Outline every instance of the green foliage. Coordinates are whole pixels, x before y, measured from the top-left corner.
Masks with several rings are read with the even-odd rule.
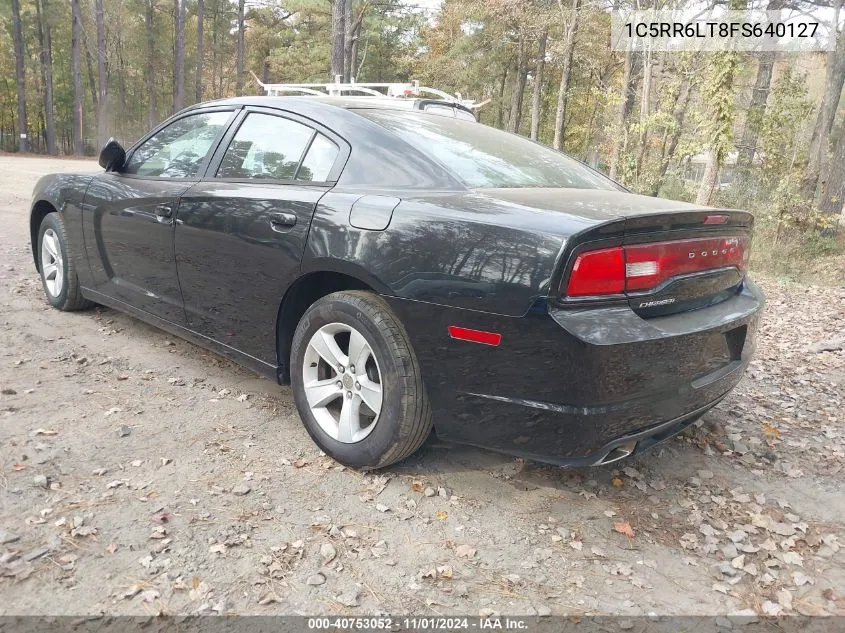
[[[784,180],[784,175],[794,172],[796,165],[802,165],[807,139],[801,139],[801,131],[807,124],[813,113],[813,105],[807,96],[806,77],[797,75],[788,67],[777,79],[770,95],[760,127],[759,152],[763,185],[769,187]]]
[[[717,52],[710,54],[707,65],[706,78],[701,85],[702,106],[699,114],[700,130],[703,141],[707,147],[715,151],[719,159],[732,149],[733,127],[736,114],[735,95],[733,83],[740,61],[739,53],[732,52]]]

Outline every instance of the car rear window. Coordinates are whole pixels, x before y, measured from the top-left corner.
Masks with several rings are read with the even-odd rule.
[[[622,190],[614,182],[572,158],[523,137],[477,123],[438,116],[373,109],[358,109],[357,113],[385,127],[428,156],[438,161],[467,186],[481,188],[507,188],[536,187]]]

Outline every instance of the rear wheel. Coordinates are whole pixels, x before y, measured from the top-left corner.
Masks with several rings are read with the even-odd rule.
[[[68,240],[64,222],[60,214],[55,212],[45,215],[39,229],[37,251],[42,284],[48,301],[52,306],[64,311],[80,310],[93,306],[93,303],[82,296],[75,267],[68,253]]]
[[[405,458],[417,450],[431,431],[431,411],[422,381],[418,363],[403,326],[384,300],[369,292],[350,291],[331,294],[317,301],[304,314],[295,332],[291,356],[291,382],[297,407],[306,429],[317,444],[328,454],[343,464],[360,469],[380,468]]]

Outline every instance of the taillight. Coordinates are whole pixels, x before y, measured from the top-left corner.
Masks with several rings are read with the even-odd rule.
[[[571,296],[580,296],[622,293],[625,289],[625,268],[624,253],[622,247],[610,248],[585,252],[578,255],[569,278],[566,295]]]
[[[584,252],[578,255],[567,283],[566,296],[586,296],[616,294],[628,291],[643,291],[653,289],[675,276],[726,267],[734,267],[745,273],[748,263],[750,239],[749,236],[700,238],[623,246]]]

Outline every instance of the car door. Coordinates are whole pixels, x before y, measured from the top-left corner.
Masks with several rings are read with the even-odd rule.
[[[308,120],[270,109],[248,108],[243,111],[218,148],[204,179],[183,193],[177,215],[175,242],[178,272],[189,328],[271,365],[276,365],[276,319],[284,292],[298,275],[309,227],[317,202],[333,185],[350,150],[339,137]]]
[[[85,196],[85,244],[93,274],[94,290],[177,324],[185,324],[185,314],[176,269],[173,231],[179,197],[190,185],[199,180],[217,144],[236,113],[234,107],[188,113],[158,129],[128,152],[127,160],[120,171],[106,172],[94,179]]]

